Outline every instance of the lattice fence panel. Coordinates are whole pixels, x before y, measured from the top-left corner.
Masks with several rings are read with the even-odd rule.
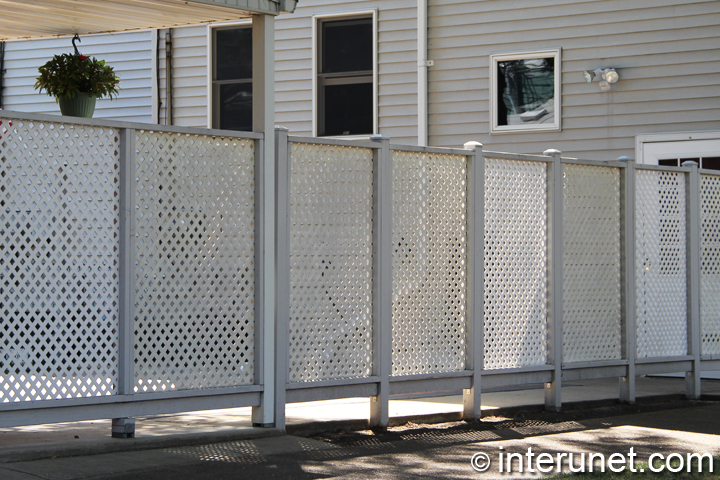
[[[637,170],[636,195],[636,244],[637,352],[639,358],[685,355],[687,350],[686,269],[686,226],[685,179],[683,173]]]
[[[370,376],[372,368],[372,258],[373,168],[372,149],[294,143],[291,150],[290,233],[290,266],[289,381],[293,383]]]
[[[136,219],[135,375],[137,392],[208,388],[250,384],[254,382],[254,330],[255,262],[254,237],[255,225],[254,140],[144,131],[138,131],[136,138]]]
[[[563,169],[564,178],[563,193],[563,354],[564,362],[592,361],[621,358],[621,344],[620,185],[619,169],[594,166],[564,164]]]
[[[701,175],[700,179],[701,193],[701,298],[701,314],[702,354],[720,354],[720,176],[712,175]]]
[[[492,159],[487,158],[485,173],[485,230],[484,249],[485,275],[484,284],[485,294],[484,369],[509,368],[545,364],[547,359],[547,317],[548,313],[547,294],[547,245],[548,239],[547,204],[547,167],[545,163]]]
[[[115,129],[50,122],[21,121],[0,117],[0,401],[4,403],[110,395],[116,393],[118,350],[118,198],[119,138]]]
[[[399,375],[459,371],[465,369],[465,326],[467,275],[467,156],[428,154],[395,150],[393,157],[393,295],[392,311],[393,335],[392,341],[393,361],[392,374]]]

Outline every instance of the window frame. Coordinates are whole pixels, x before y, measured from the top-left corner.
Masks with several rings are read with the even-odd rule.
[[[219,30],[245,28],[252,29],[252,20],[243,19],[243,20],[208,25],[207,34],[208,61],[207,76],[207,128],[212,129],[220,129],[219,122],[220,109],[219,106],[219,91],[217,95],[216,92],[219,88],[215,85],[225,84],[242,83],[250,83],[252,86],[252,77],[248,80],[244,79],[241,81],[234,80],[216,81],[216,32]]]
[[[562,130],[562,77],[561,48],[490,54],[490,76],[489,80],[490,88],[490,134],[497,134]],[[497,83],[498,63],[502,61],[521,60],[527,60],[554,57],[554,109],[555,115],[554,122],[549,124],[517,125],[498,125],[498,87]]]
[[[373,104],[372,109],[373,123],[372,134],[324,136],[321,138],[348,139],[360,139],[367,138],[378,133],[378,25],[377,16],[378,8],[372,9],[356,10],[315,14],[312,17],[312,136],[317,137],[320,129],[321,120],[320,116],[322,111],[320,90],[321,82],[320,64],[322,60],[321,41],[321,23],[326,21],[347,20],[366,18],[371,18],[372,32],[372,64]],[[332,77],[331,83],[343,83],[342,77],[351,77],[351,72]]]

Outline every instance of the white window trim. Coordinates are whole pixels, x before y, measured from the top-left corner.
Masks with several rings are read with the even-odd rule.
[[[373,28],[373,130],[372,134],[378,134],[378,23],[378,8],[373,9],[344,11],[340,12],[333,12],[314,14],[312,18],[312,137],[318,137],[318,66],[318,24],[321,19],[329,19],[333,18],[341,19],[349,17],[361,17],[371,15]],[[321,138],[338,139],[367,139],[371,135],[351,135],[347,136],[326,136]]]
[[[645,160],[645,155],[644,146],[649,143],[666,142],[673,142],[705,140],[720,140],[720,131],[700,131],[696,132],[673,132],[653,134],[641,134],[636,136],[636,146],[635,148],[636,162],[642,164]],[[707,152],[708,156],[715,155],[715,152]],[[668,158],[675,158],[675,155],[668,155]],[[701,152],[693,152],[693,156],[696,153],[703,153]]]
[[[560,131],[562,127],[562,112],[561,108],[562,88],[561,48],[552,49],[493,54],[490,55],[490,116],[491,134],[517,133],[526,132],[551,131]],[[554,71],[554,81],[555,95],[554,99],[555,121],[551,124],[523,125],[498,125],[497,115],[498,111],[497,72],[497,65],[499,61],[545,58],[553,56],[555,60]]]
[[[216,23],[209,25],[206,30],[207,40],[207,75],[206,79],[207,93],[207,117],[206,121],[208,130],[213,128],[213,106],[214,104],[212,95],[213,89],[213,68],[215,60],[213,48],[214,44],[213,39],[214,30],[217,28],[225,28],[235,26],[243,26],[252,25],[252,19],[243,19],[243,20],[223,22]]]

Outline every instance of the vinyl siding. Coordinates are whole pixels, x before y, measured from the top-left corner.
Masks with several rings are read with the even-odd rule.
[[[645,133],[711,130],[720,128],[720,7],[719,1],[661,0],[584,1],[556,0],[552,1],[518,0],[511,2],[497,0],[465,1],[429,0],[429,58],[436,62],[429,72],[429,122],[430,144],[440,146],[458,146],[470,140],[480,141],[490,150],[537,154],[548,148],[557,148],[568,156],[593,159],[613,159],[623,155],[634,157],[635,135]],[[562,132],[490,134],[489,54],[562,47]],[[601,92],[597,81],[590,84],[584,82],[581,72],[600,67],[615,67],[621,79],[609,92]]]
[[[78,48],[83,54],[100,58],[113,67],[121,80],[120,93],[115,100],[98,99],[94,117],[151,123],[152,119],[152,86],[151,82],[153,57],[151,44],[152,32],[148,30],[126,33],[82,36]],[[33,87],[38,73],[37,69],[51,59],[53,55],[73,52],[71,37],[58,37],[34,40],[8,41],[5,45],[5,70],[3,99],[4,109],[25,112],[55,114],[60,115],[59,108],[54,99],[44,93],[40,94]]]
[[[276,22],[276,123],[287,127],[292,135],[312,135],[312,27],[313,15],[363,10],[378,9],[378,96],[379,132],[392,138],[393,142],[415,144],[417,140],[417,39],[416,2],[412,0],[357,1],[329,4],[321,0],[303,0],[292,15],[280,15]]]
[[[482,142],[488,150],[538,154],[548,148],[558,148],[567,156],[596,159],[613,159],[623,155],[634,157],[634,139],[637,134],[677,131],[720,130],[720,0],[513,0],[429,0],[429,58],[436,63],[428,69],[430,145],[457,147],[472,139]],[[359,0],[332,4],[322,0],[302,0],[294,14],[280,15],[276,21],[276,124],[286,126],[293,135],[312,135],[312,15],[378,9],[378,92],[379,132],[392,138],[393,143],[417,144],[417,0]],[[562,132],[489,134],[489,54],[541,49],[562,48]],[[121,74],[123,91],[117,101],[100,100],[96,116],[149,122],[152,117],[152,50],[150,31],[83,37],[82,52],[105,58]],[[209,66],[208,25],[174,28],[173,65],[174,124],[201,127],[208,126],[208,70]],[[57,52],[71,50],[69,37],[6,43],[5,108],[36,112],[59,113],[54,100],[32,89],[38,66]],[[584,83],[581,71],[614,66],[621,76],[610,92],[601,92],[598,82]],[[165,123],[165,48],[161,29],[159,45],[159,123]]]
[[[172,79],[173,101],[173,124],[179,126],[208,128],[208,67],[209,63],[208,54],[208,25],[202,25],[189,27],[177,28],[172,29]],[[165,30],[161,30],[158,51],[160,67],[158,71],[160,90],[160,123],[166,124],[166,59]]]
[[[320,0],[307,0],[298,5],[295,14],[280,15],[276,20],[275,87],[276,124],[287,127],[292,135],[312,135],[312,93],[312,16],[316,14],[337,13],[378,8],[378,107],[380,132],[392,138],[393,142],[415,144],[417,140],[417,96],[416,9],[415,2],[406,0],[358,1],[329,6]],[[173,29],[173,75],[174,123],[178,125],[208,127],[208,41],[207,25]],[[165,106],[165,62],[164,31],[161,31],[159,48],[160,66],[160,100]],[[164,124],[165,108],[160,108],[160,121]]]

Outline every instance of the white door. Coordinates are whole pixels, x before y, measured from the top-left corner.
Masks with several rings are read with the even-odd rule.
[[[701,132],[695,133],[648,135],[638,136],[637,147],[637,155],[638,163],[654,165],[661,165],[680,166],[683,161],[690,160],[696,161],[701,168],[720,170],[720,132]],[[702,373],[702,378],[720,379],[720,371],[707,371]],[[666,375],[684,377],[684,373]]]
[[[720,170],[720,132],[702,132],[700,133],[645,135],[638,135],[636,143],[636,157],[638,163],[654,165],[681,165],[684,160],[695,160],[701,168]]]

